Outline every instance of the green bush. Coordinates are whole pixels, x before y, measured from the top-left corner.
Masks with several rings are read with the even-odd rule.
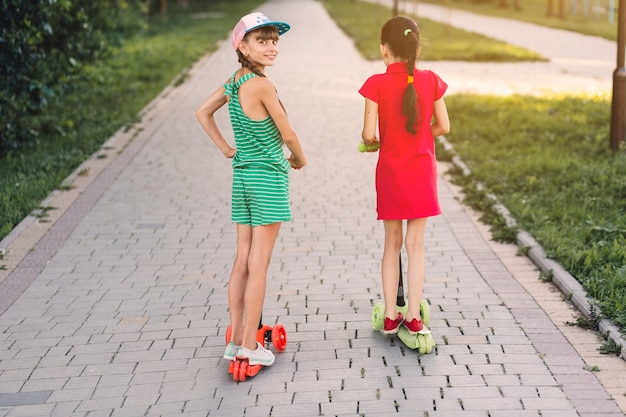
[[[2,12],[0,16],[0,99],[0,151],[8,152],[34,140],[44,140],[52,132],[62,132],[63,128],[47,110],[50,103],[56,100],[66,87],[76,81],[84,65],[105,53],[108,45],[124,32],[138,27],[141,23],[140,0],[125,1],[95,0],[60,0],[56,1],[42,0],[2,0]]]
[[[41,201],[53,190],[81,163],[92,156],[115,131],[138,120],[138,113],[180,74],[184,80],[184,69],[190,66],[203,55],[215,49],[218,41],[225,38],[238,18],[258,5],[261,0],[194,0],[187,8],[179,7],[172,1],[165,14],[158,13],[146,19],[139,12],[139,8],[127,13],[121,8],[104,9],[107,13],[125,15],[110,17],[118,29],[106,33],[105,41],[110,43],[105,55],[101,51],[91,63],[81,63],[80,73],[75,73],[64,87],[56,91],[54,99],[47,102],[44,111],[31,118],[24,116],[24,125],[40,134],[37,139],[20,142],[18,146],[5,148],[0,153],[0,241],[26,216],[39,206]],[[42,125],[32,120],[38,117],[50,119],[49,127],[43,134]]]

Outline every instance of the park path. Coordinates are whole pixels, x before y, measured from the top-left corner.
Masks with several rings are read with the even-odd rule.
[[[228,318],[226,288],[235,247],[235,229],[230,222],[230,161],[221,157],[192,115],[201,102],[238,67],[229,41],[194,66],[183,85],[165,90],[146,110],[138,127],[113,137],[94,160],[80,168],[89,174],[71,177],[79,191],[66,203],[67,193],[51,195],[50,205],[64,207],[49,225],[32,219],[8,239],[17,254],[37,229],[48,228],[0,284],[0,417],[34,416],[90,417],[152,416],[353,416],[610,417],[623,415],[623,371],[610,385],[597,375],[621,365],[600,363],[601,373],[590,372],[593,367],[577,349],[598,346],[594,336],[574,328],[574,342],[560,325],[574,313],[548,283],[542,283],[529,260],[516,256],[514,247],[492,243],[472,212],[458,202],[458,190],[444,179],[446,166],[441,164],[440,196],[444,214],[429,220],[426,239],[427,279],[424,296],[430,304],[436,351],[424,356],[371,329],[371,305],[382,298],[379,272],[384,230],[375,219],[373,178],[376,155],[355,152],[361,128],[363,100],[356,92],[367,75],[384,70],[380,62],[365,62],[317,0],[271,0],[260,8],[273,19],[288,21],[293,27],[281,40],[281,55],[270,73],[308,154],[309,166],[291,174],[294,221],[283,225],[269,273],[264,322],[285,324],[289,341],[285,352],[278,354],[275,364],[244,384],[231,381],[222,355]],[[217,120],[229,133],[226,110]],[[444,78],[457,79],[448,71]]]

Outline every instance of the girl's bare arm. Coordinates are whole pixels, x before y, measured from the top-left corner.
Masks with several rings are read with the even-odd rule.
[[[263,104],[279,130],[284,143],[292,154],[289,160],[293,168],[299,169],[305,166],[307,162],[301,144],[295,131],[290,124],[285,111],[279,100],[275,89],[271,82],[257,83],[259,96]]]
[[[230,146],[222,134],[217,125],[213,114],[224,105],[227,103],[224,87],[220,87],[205,100],[195,113],[196,117],[208,135],[227,158],[232,158],[237,150]]]
[[[434,107],[433,111],[434,121],[431,125],[431,130],[433,137],[437,137],[449,133],[450,129],[450,123],[446,105],[443,97],[434,102]]]
[[[378,104],[371,100],[366,98],[365,101],[364,120],[363,129],[361,134],[363,141],[366,145],[370,145],[378,140],[376,136],[376,130],[378,114]]]

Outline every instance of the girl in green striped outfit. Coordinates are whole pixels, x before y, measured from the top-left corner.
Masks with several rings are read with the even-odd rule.
[[[265,66],[272,66],[278,54],[278,37],[291,28],[287,23],[270,21],[263,13],[253,13],[243,17],[234,28],[232,35],[232,44],[242,66],[197,109],[196,116],[204,129],[226,158],[232,158],[233,174],[232,201],[232,220],[237,224],[237,254],[229,280],[228,294],[232,336],[224,355],[224,359],[248,358],[250,365],[260,364],[267,366],[274,362],[274,354],[256,341],[256,334],[262,312],[266,286],[266,276],[275,242],[282,222],[292,220],[289,202],[289,168],[300,169],[306,165],[306,159],[298,138],[289,121],[272,83],[264,74]],[[230,118],[235,138],[235,147],[231,147],[220,131],[214,119],[214,113],[228,102]],[[287,159],[283,152],[283,143],[292,154]]]

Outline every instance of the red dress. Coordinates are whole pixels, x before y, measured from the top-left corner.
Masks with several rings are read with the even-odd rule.
[[[418,99],[418,125],[416,134],[412,134],[405,129],[406,118],[401,110],[408,74],[406,63],[391,63],[384,74],[376,74],[367,79],[359,91],[360,94],[378,104],[378,118],[380,147],[376,173],[377,211],[379,220],[401,220],[433,216],[441,213],[437,192],[437,173],[434,140],[430,128],[433,111],[434,102],[442,97],[448,86],[435,72],[427,70],[414,70],[414,84]]]

